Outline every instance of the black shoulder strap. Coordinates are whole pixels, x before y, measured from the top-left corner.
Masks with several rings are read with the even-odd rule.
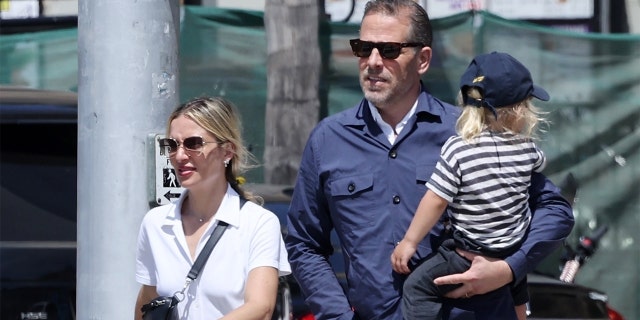
[[[200,271],[204,266],[210,254],[220,238],[226,229],[228,223],[219,220],[212,234],[205,245],[205,246],[197,258],[187,276],[192,281],[196,279]],[[240,196],[240,210],[247,201],[244,197]]]

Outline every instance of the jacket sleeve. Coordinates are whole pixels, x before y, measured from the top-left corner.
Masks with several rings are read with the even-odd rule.
[[[316,317],[322,319],[353,319],[353,314],[349,302],[328,260],[333,251],[331,240],[331,233],[333,226],[325,199],[317,164],[317,157],[321,155],[318,149],[318,143],[314,138],[318,134],[316,129],[309,139],[304,151],[288,215],[288,230],[285,241],[293,274],[303,292],[307,304]]]
[[[549,254],[555,250],[566,238],[570,233],[574,224],[573,212],[570,203],[560,194],[560,190],[553,183],[540,173],[533,173],[529,190],[529,203],[532,213],[532,218],[529,232],[519,251],[505,259],[511,268],[514,274],[514,280],[518,281],[523,279],[527,273],[533,271],[536,266]]]

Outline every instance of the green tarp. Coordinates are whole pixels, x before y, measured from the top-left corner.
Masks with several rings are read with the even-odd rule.
[[[434,59],[424,80],[431,93],[452,103],[457,93],[457,80],[474,54],[495,51],[509,52],[527,65],[532,72],[535,81],[548,90],[553,99],[549,103],[537,103],[547,111],[550,124],[540,143],[551,162],[544,172],[558,183],[570,172],[576,177],[579,185],[575,213],[577,223],[570,240],[574,245],[579,237],[603,224],[611,226],[596,253],[578,276],[576,282],[606,291],[612,304],[628,319],[640,319],[640,128],[640,35],[610,35],[575,33],[503,19],[484,12],[469,12],[435,20]],[[203,7],[186,7],[180,31],[180,101],[203,94],[225,96],[236,104],[242,112],[247,142],[258,159],[262,157],[264,141],[264,116],[266,100],[266,39],[262,12],[218,9]],[[0,84],[12,84],[46,89],[77,90],[77,29],[0,36]],[[352,106],[361,98],[356,60],[351,53],[347,40],[357,37],[358,27],[352,24],[330,23],[324,34],[331,54],[328,79],[322,86],[328,91],[327,113],[331,114]],[[550,258],[539,269],[558,276],[558,264]],[[249,180],[261,181],[263,172],[259,169],[249,173]]]

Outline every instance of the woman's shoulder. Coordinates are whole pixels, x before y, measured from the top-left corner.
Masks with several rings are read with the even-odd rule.
[[[273,212],[266,208],[262,205],[252,201],[246,201],[246,202],[241,209],[241,212],[244,214],[251,215],[256,217],[273,218],[277,219],[277,216]]]
[[[243,206],[241,210],[241,216],[243,220],[252,224],[256,226],[263,225],[280,225],[280,221],[276,214],[259,204],[251,201],[247,201]]]

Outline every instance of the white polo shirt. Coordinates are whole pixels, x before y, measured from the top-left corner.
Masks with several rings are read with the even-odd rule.
[[[280,222],[275,214],[252,202],[247,201],[240,212],[240,200],[238,194],[229,186],[218,211],[211,220],[207,229],[196,250],[196,254],[199,254],[219,220],[227,222],[229,226],[213,250],[204,268],[194,282],[190,284],[183,301],[177,305],[181,319],[197,320],[202,319],[217,319],[244,304],[245,282],[249,273],[254,268],[264,266],[277,267],[281,276],[291,273],[286,250],[282,239]],[[188,272],[194,261],[190,256],[182,226],[179,209],[188,191],[184,190],[177,202],[151,209],[145,216],[141,225],[138,238],[136,263],[136,281],[144,285],[156,286],[159,295],[171,295],[183,289]]]

